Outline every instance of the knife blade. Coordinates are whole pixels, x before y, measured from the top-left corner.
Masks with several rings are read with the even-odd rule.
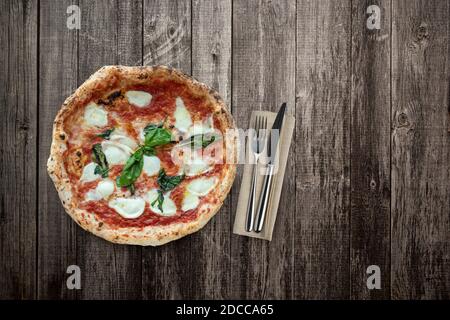
[[[263,183],[262,191],[259,202],[255,224],[254,228],[255,232],[261,232],[263,228],[268,207],[268,203],[271,193],[273,172],[275,164],[276,154],[278,149],[278,145],[286,109],[286,103],[283,103],[280,108],[268,136],[267,145],[268,165],[267,163],[266,171]],[[277,135],[273,135],[276,131]]]
[[[286,109],[286,103],[283,103],[280,108],[280,109],[277,114],[268,137],[267,144],[268,165],[269,164],[274,164],[275,162],[279,139],[283,123],[285,113]],[[274,150],[272,150],[272,147],[274,147]],[[277,133],[275,136],[273,135]]]

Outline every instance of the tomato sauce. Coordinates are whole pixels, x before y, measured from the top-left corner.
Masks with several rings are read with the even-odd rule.
[[[135,219],[126,219],[119,215],[115,210],[110,208],[104,200],[99,201],[89,201],[81,204],[82,208],[97,215],[99,219],[112,227],[122,228],[127,227],[143,227],[151,225],[159,226],[166,225],[176,222],[188,222],[196,218],[197,214],[196,210],[191,210],[186,212],[178,211],[174,216],[164,217],[166,216],[161,216],[152,212],[147,205],[142,215]]]
[[[171,152],[172,147],[173,146],[170,145],[166,146],[157,148],[156,155],[160,160],[161,162],[161,167],[166,171],[164,172],[168,175],[177,175],[179,171],[179,167],[173,162]]]

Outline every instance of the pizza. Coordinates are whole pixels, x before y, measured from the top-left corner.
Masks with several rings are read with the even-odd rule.
[[[218,212],[231,187],[236,173],[237,135],[232,133],[235,127],[231,114],[217,92],[179,71],[164,66],[142,67],[106,66],[95,73],[66,100],[55,118],[53,129],[53,138],[47,166],[49,174],[54,183],[66,212],[84,229],[111,242],[138,245],[161,245],[199,230]]]

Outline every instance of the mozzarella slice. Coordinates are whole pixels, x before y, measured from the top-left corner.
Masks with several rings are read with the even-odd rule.
[[[184,166],[184,171],[187,176],[195,176],[209,171],[213,168],[212,167],[208,165],[208,163],[200,157],[193,157],[195,158],[188,160]]]
[[[86,193],[85,200],[88,201],[94,201],[101,200],[102,198],[100,194],[94,189]]]
[[[132,149],[136,149],[138,145],[137,144],[134,140],[127,136],[126,135],[126,134],[120,131],[116,133],[113,132],[110,137],[110,141],[118,143],[126,146]]]
[[[149,105],[152,98],[152,95],[146,92],[142,91],[135,91],[131,90],[126,92],[125,95],[128,101],[132,104],[140,108],[145,107]]]
[[[87,192],[86,197],[85,196],[86,201],[97,200],[105,199],[109,197],[113,193],[115,189],[114,182],[110,179],[106,179],[102,181],[100,181],[95,190],[89,190],[91,191]]]
[[[175,128],[182,132],[187,132],[189,128],[192,124],[192,120],[190,115],[188,111],[185,107],[183,100],[179,97],[177,97],[176,100],[176,108],[174,113],[175,121]]]
[[[184,198],[182,202],[182,210],[184,211],[188,211],[196,208],[199,204],[200,200],[198,196],[193,194],[189,192],[186,192]]]
[[[80,181],[85,182],[89,182],[94,181],[100,178],[101,177],[99,174],[95,174],[95,169],[97,165],[97,164],[93,162],[89,162],[83,169],[83,170],[82,174],[80,178]]]
[[[164,199],[162,207],[162,212],[158,207],[158,203],[157,199],[158,197],[158,193],[157,189],[151,189],[145,196],[146,201],[150,204],[150,208],[153,212],[163,216],[171,216],[175,214],[177,209],[175,204],[171,198],[170,197],[170,192],[164,194]]]
[[[114,192],[115,188],[114,182],[110,179],[106,179],[98,183],[96,189],[97,193],[103,198],[107,198],[108,197]]]
[[[155,156],[145,156],[144,154],[144,159],[143,170],[148,176],[152,176],[158,174],[160,170],[161,167],[159,158]]]
[[[133,151],[131,148],[125,145],[112,141],[104,141],[101,143],[102,149],[106,157],[108,163],[112,165],[119,164],[125,164],[128,159],[132,153]]]
[[[135,198],[116,198],[108,202],[108,206],[115,210],[119,214],[123,217],[129,219],[137,218],[143,214],[145,207],[145,201],[141,198],[137,197]]]
[[[218,180],[216,177],[211,177],[207,178],[198,178],[190,182],[186,187],[189,192],[195,195],[200,196],[204,196],[208,194],[215,186]]]
[[[87,124],[91,126],[102,127],[106,126],[108,123],[107,112],[100,106],[93,102],[91,102],[86,106],[84,114],[84,118]]]

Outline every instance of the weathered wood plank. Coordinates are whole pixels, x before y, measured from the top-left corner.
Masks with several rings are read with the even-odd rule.
[[[79,84],[102,66],[113,64],[139,64],[142,59],[142,34],[139,27],[142,23],[142,11],[141,2],[133,1],[126,3],[109,0],[93,1],[80,0],[80,5],[82,13],[81,29],[79,33]],[[78,262],[81,268],[84,286],[80,293],[80,298],[117,299],[132,299],[141,297],[141,249],[134,246],[119,246],[105,241],[85,232],[78,228],[77,237],[77,248]]]
[[[233,80],[232,97],[233,113],[238,127],[247,129],[251,111],[256,109],[277,111],[283,101],[288,103],[289,113],[294,114],[295,95],[295,1],[279,1],[275,3],[263,1],[234,1],[233,6],[233,45],[232,49],[233,61]],[[295,203],[295,195],[287,194],[291,190],[295,190],[294,171],[292,152],[285,175],[284,188],[285,192],[282,197],[276,225],[271,243],[258,239],[233,235],[231,243],[231,269],[232,289],[231,298],[259,299],[264,298],[293,298],[293,283],[294,229],[292,224],[295,208],[288,203]],[[232,195],[234,214],[242,173],[240,169]]]
[[[36,297],[36,193],[37,181],[36,177],[37,163],[37,116],[38,112],[37,97],[37,34],[38,8],[37,1],[2,1],[0,5],[0,19],[2,27],[0,34],[0,63],[1,67],[0,82],[2,87],[0,91],[1,111],[0,124],[1,128],[0,155],[0,174],[2,178],[0,190],[0,298],[7,299],[28,299]]]
[[[349,237],[350,145],[349,128],[350,120],[350,72],[351,10],[350,1],[318,1],[298,0],[297,5],[297,18],[296,99],[296,192],[297,198],[295,220],[295,298],[340,299],[349,298]]]
[[[38,299],[59,299],[74,298],[76,291],[68,290],[66,286],[67,267],[77,263],[76,252],[76,238],[75,234],[77,226],[65,212],[62,206],[52,181],[47,174],[46,165],[49,154],[52,137],[53,121],[62,103],[77,87],[77,37],[78,31],[75,29],[71,30],[66,27],[67,7],[73,4],[73,1],[61,1],[41,0],[40,5],[40,13],[39,86],[40,90],[39,99],[39,189],[38,206],[39,210],[38,255]]]
[[[191,74],[191,2],[187,0],[183,0],[179,1],[173,0],[166,1],[162,0],[144,0],[144,65],[155,65],[162,64],[182,69],[187,74]]]
[[[390,114],[390,1],[381,0],[377,1],[360,1],[352,2],[352,83],[351,106],[351,202],[350,236],[351,240],[350,262],[351,282],[351,298],[358,299],[387,299],[390,295]],[[366,269],[371,265],[376,265],[380,267],[381,273],[381,290],[369,290],[366,285],[367,277]],[[370,5],[377,5],[381,10],[381,30],[369,30],[366,24],[369,16],[366,12]]]
[[[231,97],[231,29],[232,5],[231,0],[195,0],[192,4],[192,73],[194,77],[216,89],[220,93],[226,104],[230,107]],[[191,236],[191,252],[192,280],[196,288],[202,288],[192,292],[192,299],[224,299],[228,297],[231,288],[230,259],[230,238],[231,234],[230,225],[233,214],[230,197],[228,197],[223,204],[222,208],[203,230]]]
[[[449,28],[448,23],[449,1],[428,1],[416,0],[414,1],[394,1],[392,17],[393,23],[392,38],[392,173],[392,273],[392,299],[450,299],[450,292],[450,138],[448,134],[448,121]]]
[[[191,75],[191,1],[166,1],[162,0],[154,1],[144,0],[144,65],[165,64],[180,69],[186,73]],[[190,263],[191,249],[191,235],[160,247],[151,247],[143,248],[142,281],[142,294],[144,299],[179,299],[192,297],[192,292],[198,285],[192,281],[192,267]]]

